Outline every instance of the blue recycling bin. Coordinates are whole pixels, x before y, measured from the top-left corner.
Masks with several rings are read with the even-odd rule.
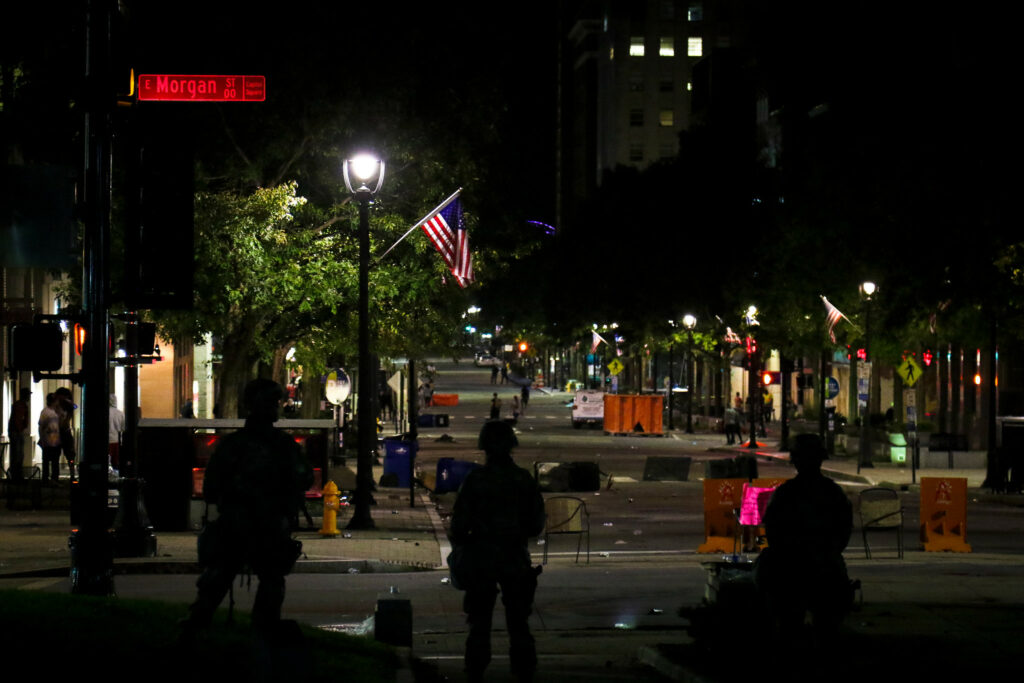
[[[418,446],[415,442],[404,441],[395,439],[385,439],[385,454],[382,473],[386,476],[392,473],[397,479],[397,487],[409,487],[412,483],[412,471]]]
[[[474,469],[480,467],[478,463],[456,460],[452,458],[441,458],[438,460],[435,487],[435,493],[445,493],[458,491],[466,476]]]

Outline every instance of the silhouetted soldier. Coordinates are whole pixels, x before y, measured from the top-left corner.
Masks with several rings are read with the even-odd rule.
[[[481,429],[478,445],[486,454],[485,465],[468,473],[454,504],[451,526],[451,541],[456,546],[462,546],[471,570],[461,583],[466,592],[463,604],[470,630],[466,643],[465,664],[469,681],[481,681],[491,658],[490,636],[493,610],[499,587],[501,591],[510,643],[511,671],[522,681],[532,680],[537,661],[534,641],[528,626],[539,570],[532,567],[526,541],[542,532],[545,520],[544,502],[536,482],[528,471],[514,464],[510,453],[517,442],[512,426],[500,421],[489,421]]]
[[[852,592],[842,553],[848,543],[852,529],[852,508],[843,490],[832,480],[822,475],[820,470],[825,451],[819,436],[812,434],[799,434],[791,451],[791,460],[797,471],[796,477],[782,484],[775,492],[766,510],[764,524],[768,546],[758,561],[757,579],[780,635],[786,643],[796,644],[802,631],[805,615],[811,613],[817,638],[827,640],[832,637],[851,606]]]
[[[253,626],[270,633],[279,622],[286,578],[299,555],[302,545],[290,537],[291,521],[303,505],[305,492],[313,482],[312,471],[294,440],[283,431],[274,427],[283,393],[274,381],[256,379],[245,388],[245,402],[249,411],[244,428],[222,438],[205,471],[203,491],[206,502],[216,504],[219,515],[200,535],[200,562],[205,568],[197,582],[198,594],[185,623],[185,636],[189,637],[198,628],[210,623],[213,613],[226,595],[235,576],[247,566],[258,576],[259,583],[252,613]]]

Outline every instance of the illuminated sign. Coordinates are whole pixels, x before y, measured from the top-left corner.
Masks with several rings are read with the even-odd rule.
[[[138,77],[137,98],[141,101],[249,102],[259,102],[266,100],[265,76],[183,75],[143,74]]]

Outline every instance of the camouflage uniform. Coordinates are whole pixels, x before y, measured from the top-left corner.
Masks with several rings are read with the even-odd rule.
[[[200,562],[206,567],[197,582],[198,597],[191,607],[190,623],[197,626],[206,625],[228,591],[234,578],[247,566],[258,576],[259,584],[253,609],[253,621],[255,626],[267,626],[278,622],[284,597],[285,575],[289,573],[301,547],[290,535],[292,521],[302,505],[305,491],[313,484],[312,471],[294,440],[266,419],[254,419],[251,415],[244,428],[223,438],[211,458],[204,476],[204,499],[217,505],[219,516],[204,532],[206,539],[200,538]]]
[[[470,680],[480,680],[491,658],[490,636],[494,604],[500,587],[510,642],[511,672],[528,681],[536,668],[536,650],[528,625],[537,583],[537,572],[531,565],[527,539],[542,532],[545,520],[544,503],[536,482],[529,472],[515,465],[509,453],[488,452],[486,465],[468,473],[454,504],[450,540],[457,545],[463,545],[473,554],[476,570],[465,586],[464,607],[470,629],[466,644],[465,664]],[[510,426],[494,421],[494,429],[513,433]]]

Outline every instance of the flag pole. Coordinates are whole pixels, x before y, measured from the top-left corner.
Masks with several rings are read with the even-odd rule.
[[[432,217],[442,210],[458,197],[462,190],[461,186],[451,195],[435,208],[417,222],[390,247],[376,259],[374,265],[378,264],[384,257],[415,230]]]

